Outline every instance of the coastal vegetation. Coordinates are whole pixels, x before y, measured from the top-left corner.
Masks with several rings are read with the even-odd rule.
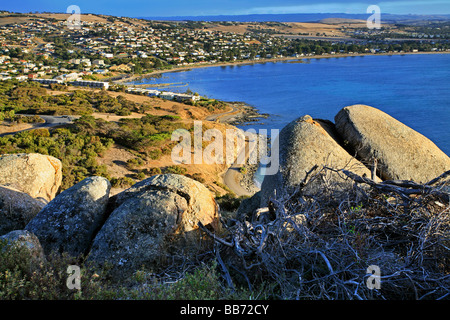
[[[82,89],[78,90],[64,85],[51,85],[47,87],[35,82],[20,82],[16,80],[8,80],[0,82],[0,119],[5,125],[12,126],[22,123],[39,124],[45,122],[39,115],[75,115],[73,123],[60,127],[38,128],[0,137],[0,153],[39,153],[53,156],[63,161],[63,190],[91,175],[98,175],[110,179],[114,187],[121,188],[127,187],[144,178],[162,172],[184,174],[188,173],[184,167],[162,163],[153,168],[142,168],[143,165],[152,160],[159,161],[164,155],[169,155],[172,149],[171,134],[176,129],[193,130],[189,119],[197,119],[195,111],[189,108],[193,106],[205,110],[206,114],[224,110],[227,105],[223,102],[213,99],[202,98],[201,100],[184,104],[174,104],[166,112],[160,108],[161,99],[148,97],[135,101],[120,94],[115,96],[104,90]],[[131,173],[127,177],[108,172],[107,166],[98,161],[113,146],[122,147],[136,157],[126,161],[126,167]],[[109,121],[107,116],[102,118],[94,117],[97,113],[118,116],[117,121]],[[184,106],[186,116],[181,116],[178,110]],[[192,172],[195,178],[202,180],[202,174]],[[132,114],[138,114],[136,118],[125,118]],[[25,116],[21,114],[30,114],[33,116]]]
[[[168,276],[164,279],[155,275],[151,275],[144,269],[137,272],[125,283],[117,284],[108,274],[108,266],[101,273],[90,265],[83,263],[81,257],[72,257],[66,254],[61,256],[57,255],[50,256],[44,263],[38,264],[23,247],[8,248],[6,240],[0,240],[0,300],[116,300],[191,300],[248,299],[254,297],[255,293],[243,288],[236,293],[221,285],[221,277],[216,263],[204,263],[199,266],[191,266],[185,273],[184,277],[175,281],[173,285],[169,283],[172,277]],[[66,282],[68,265],[82,265],[81,274],[81,291],[67,289]],[[254,298],[265,298],[263,296]]]
[[[70,128],[60,128],[50,131],[47,129],[39,129],[21,132],[14,135],[0,137],[0,154],[15,153],[39,153],[53,156],[59,159],[63,162],[63,176],[62,189],[65,189],[80,181],[90,175],[97,175],[109,177],[105,166],[98,164],[97,157],[101,156],[113,143],[113,139],[104,137],[90,133],[85,133],[79,130],[85,124],[81,122]]]
[[[189,128],[181,122],[178,116],[159,116],[147,115],[139,119],[121,119],[118,124],[89,116],[83,116],[68,127],[55,129],[50,131],[45,128],[21,132],[14,135],[0,137],[0,153],[38,153],[51,155],[63,161],[63,181],[62,188],[65,189],[82,180],[89,175],[99,175],[109,178],[106,167],[98,164],[97,158],[103,155],[106,150],[116,143],[130,149],[145,153],[146,149],[154,158],[157,150],[163,150],[170,153],[170,149],[160,147],[170,142],[171,132],[179,128]],[[165,171],[182,174],[186,172],[175,166],[169,166]],[[144,161],[141,157],[127,163],[133,167]],[[151,149],[157,147],[162,149]]]
[[[47,89],[43,87],[38,83],[30,82],[21,82],[14,80],[2,81],[0,92],[0,116],[10,116],[16,113],[51,115],[88,115],[94,112],[102,112],[125,116],[134,112],[143,113],[150,109],[149,105],[144,103],[139,105],[120,96],[113,98],[104,91],[82,90],[74,90],[70,92],[55,94],[48,93]],[[62,86],[57,88],[67,90],[66,86]]]

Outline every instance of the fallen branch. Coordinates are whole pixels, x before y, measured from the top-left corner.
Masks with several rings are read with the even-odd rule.
[[[210,237],[216,241],[226,246],[230,247],[234,247],[233,243],[228,242],[225,240],[217,236],[209,230],[199,221],[198,224],[199,228],[203,231]]]
[[[433,179],[427,183],[425,184],[428,185],[433,185],[437,183],[441,180],[445,179],[446,177],[450,176],[450,170],[449,170],[445,172],[439,176]]]
[[[365,177],[362,177],[348,170],[342,169],[341,172],[351,179],[358,183],[364,183],[369,185],[381,191],[386,192],[393,192],[398,194],[405,198],[410,195],[423,195],[432,194],[436,196],[442,200],[448,203],[449,201],[449,195],[446,193],[438,190],[437,188],[430,186],[430,184],[434,184],[436,183],[450,174],[450,171],[445,172],[444,174],[426,184],[419,184],[412,181],[404,180],[388,180],[378,183],[377,183],[372,180]]]

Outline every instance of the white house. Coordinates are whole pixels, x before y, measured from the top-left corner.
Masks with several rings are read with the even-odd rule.
[[[159,95],[160,98],[168,100],[173,100],[175,95],[173,92],[161,92]]]
[[[160,91],[156,90],[149,90],[151,89],[147,90],[147,95],[150,96],[158,96],[160,95]]]

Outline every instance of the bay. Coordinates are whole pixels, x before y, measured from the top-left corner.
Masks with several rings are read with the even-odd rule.
[[[303,59],[306,63],[274,62],[217,67],[197,68],[182,72],[167,72],[156,78],[147,78],[133,82],[137,84],[149,84],[149,89],[156,85],[167,83],[174,84],[163,89],[169,91],[184,92],[188,89],[201,95],[225,101],[240,101],[255,107],[259,112],[270,114],[269,118],[262,121],[239,127],[243,129],[281,129],[288,123],[303,115],[308,114],[316,118],[334,121],[334,117],[342,107],[354,104],[366,104],[380,109],[429,138],[446,154],[450,156],[450,54],[409,54],[407,55],[384,55]],[[160,87],[155,89],[164,90]]]

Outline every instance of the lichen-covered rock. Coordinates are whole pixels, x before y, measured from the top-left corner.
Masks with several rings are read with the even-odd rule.
[[[62,164],[60,160],[51,156],[34,153],[23,154],[8,154],[0,155],[0,185],[6,185],[28,194],[34,198],[42,198],[50,202],[59,191],[62,179]]]
[[[111,187],[110,183],[106,178],[94,176],[87,178],[61,193],[41,210],[29,223],[25,228],[35,234],[39,239],[43,247],[46,254],[55,251],[60,253],[66,252],[73,256],[77,256],[87,252],[96,233],[106,219],[106,209],[109,197],[109,192]]]
[[[315,175],[323,166],[327,166],[337,170],[346,169],[360,175],[371,176],[370,170],[346,151],[340,144],[340,139],[335,130],[333,123],[325,120],[315,120],[311,116],[307,115],[295,120],[284,127],[279,134],[279,170],[277,174],[265,176],[261,188],[260,202],[260,207],[266,207],[270,198],[273,197],[280,198],[290,193],[301,184],[310,170],[317,165],[317,169],[310,174],[310,177]],[[328,171],[327,176],[322,179],[316,179],[305,188],[304,193],[312,195],[320,191],[322,186],[322,180],[325,179],[334,184],[336,191],[345,189],[352,186],[352,182],[347,180],[343,175],[332,171]]]
[[[7,246],[18,247],[25,248],[29,254],[32,259],[41,260],[45,259],[44,252],[38,238],[32,233],[28,231],[24,230],[14,230],[0,237],[0,240],[7,240]]]
[[[379,177],[385,180],[412,180],[418,183],[426,183],[441,174],[450,169],[450,158],[426,137],[380,110],[366,105],[354,105],[343,108],[336,116],[335,121],[337,130],[342,137],[357,153],[358,157],[370,163],[375,158],[378,162]]]
[[[3,235],[11,231],[23,229],[34,216],[45,206],[44,202],[33,198],[27,194],[6,186],[0,186],[0,235]]]
[[[116,202],[116,207],[130,198],[134,198],[150,190],[166,190],[177,194],[186,199],[189,206],[189,210],[183,213],[180,222],[179,228],[184,232],[198,229],[197,223],[201,221],[205,226],[210,224],[213,229],[217,229],[219,225],[217,204],[211,192],[201,183],[185,176],[174,174],[160,174],[144,180],[135,184],[128,189],[117,195]]]
[[[219,215],[217,205],[211,192],[200,183],[187,177],[173,174],[165,174],[151,177],[136,184],[130,188],[115,196],[114,210],[95,238],[88,257],[88,261],[94,261],[100,264],[107,262],[111,263],[120,276],[124,276],[144,266],[157,267],[163,265],[170,255],[179,256],[188,255],[197,252],[201,234],[197,225],[199,221],[204,225],[217,230],[219,223]]]

